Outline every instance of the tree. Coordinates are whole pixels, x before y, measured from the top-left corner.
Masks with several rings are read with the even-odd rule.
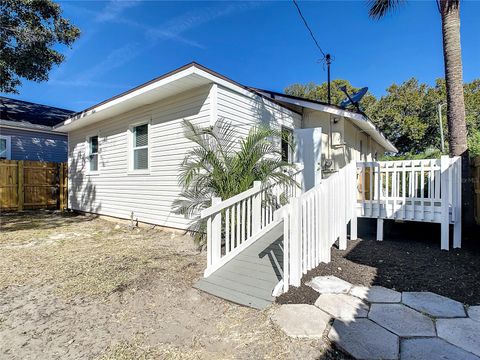
[[[285,88],[285,93],[291,95],[327,103],[328,84],[325,82],[319,85],[312,82],[305,84],[293,84]],[[347,97],[344,92],[340,90],[340,87],[346,86],[348,94],[352,94],[361,89],[352,86],[348,80],[338,79],[331,81],[331,104],[337,105]],[[362,99],[360,103],[361,108],[365,111],[377,100],[375,98],[369,91]],[[348,106],[353,107],[353,104]]]
[[[282,160],[280,147],[278,143],[281,137],[281,132],[262,126],[253,127],[246,138],[239,140],[239,136],[232,125],[223,119],[219,119],[213,127],[202,128],[184,120],[184,128],[185,136],[196,145],[187,154],[181,166],[179,178],[179,184],[183,187],[179,198],[172,204],[175,213],[184,215],[194,219],[188,229],[199,246],[205,246],[206,221],[199,219],[200,211],[210,206],[212,197],[219,197],[227,199],[251,188],[254,181],[261,181],[263,186],[275,183],[292,186],[297,185],[291,176],[295,166]]]
[[[471,200],[473,193],[473,180],[471,177],[471,172],[468,151],[467,128],[465,117],[465,103],[464,99],[460,33],[460,0],[436,0],[441,17],[445,74],[446,84],[447,106],[447,119],[449,132],[449,147],[451,156],[462,156],[462,177],[467,180],[462,182],[463,219],[465,225],[470,226],[473,222],[473,208]],[[394,9],[403,1],[399,0],[370,0],[371,7],[369,12],[370,16],[377,19],[382,17],[388,12]]]
[[[437,104],[442,100],[436,88],[431,88],[426,84],[420,84],[417,79],[412,78],[399,85],[393,84],[387,88],[387,94],[374,103],[369,109],[369,116],[372,120],[398,149],[400,154],[418,154],[423,152],[429,148],[435,148],[440,149],[440,138],[439,123],[437,115]]]
[[[463,88],[463,81],[460,36],[460,0],[437,0],[442,22],[442,28],[444,59],[447,96],[447,116],[449,132],[450,154],[453,156],[464,156],[468,163],[467,132],[465,117],[465,108]],[[369,14],[372,18],[379,19],[397,7],[403,1],[395,0],[371,0]]]
[[[64,56],[56,48],[57,44],[71,46],[80,34],[80,30],[69,22],[69,20],[62,18],[62,11],[59,5],[50,0],[1,0],[0,5],[0,91],[8,93],[18,93],[18,88],[21,84],[21,78],[38,82],[48,80],[48,75],[54,64],[58,65],[64,61]]]

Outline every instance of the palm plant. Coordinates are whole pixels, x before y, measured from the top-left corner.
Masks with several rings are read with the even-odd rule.
[[[185,136],[196,145],[187,154],[181,166],[179,177],[179,182],[182,187],[182,191],[179,198],[173,202],[174,213],[185,215],[192,220],[188,230],[193,236],[197,244],[202,247],[205,243],[206,221],[200,219],[199,213],[210,206],[212,197],[227,199],[251,188],[254,181],[261,181],[262,186],[266,187],[275,183],[286,186],[299,186],[291,176],[295,169],[295,165],[282,160],[280,146],[276,144],[282,135],[280,131],[263,126],[252,127],[246,138],[241,138],[230,123],[220,118],[214,126],[203,128],[195,125],[188,121],[184,121],[184,128]]]
[[[447,115],[448,119],[450,155],[455,156],[461,156],[466,154],[467,150],[467,131],[465,117],[465,110],[463,86],[462,64],[460,36],[460,0],[437,0],[438,8],[441,14],[444,57],[448,110]],[[394,9],[404,1],[400,0],[369,0],[370,6],[369,14],[372,18],[379,19]]]
[[[467,127],[465,117],[465,108],[463,84],[462,65],[460,34],[460,0],[436,0],[441,17],[444,59],[447,99],[447,118],[449,133],[449,151],[451,156],[462,156],[462,177],[466,179],[470,179],[470,168],[468,152]],[[403,0],[369,0],[370,7],[369,14],[372,18],[378,19],[384,16],[405,1]],[[473,220],[473,207],[470,199],[473,193],[473,185],[471,181],[464,181],[462,188],[462,195],[464,219],[470,224]]]

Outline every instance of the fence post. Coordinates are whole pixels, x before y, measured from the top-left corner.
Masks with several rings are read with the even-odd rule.
[[[64,163],[60,163],[59,174],[59,190],[60,206],[60,210],[63,212],[65,208],[64,199]]]
[[[440,173],[441,179],[441,250],[449,250],[449,178],[448,174],[449,168],[449,157],[444,155],[445,156],[441,156],[441,169]]]
[[[356,176],[357,170],[356,161],[351,163],[352,168],[350,180],[351,181],[350,186],[350,190],[349,194],[350,198],[348,202],[349,204],[351,200],[352,211],[350,231],[350,240],[355,240],[358,238],[357,231],[357,180]]]
[[[252,201],[252,235],[254,235],[260,231],[261,225],[261,192],[259,192],[253,196]],[[254,181],[253,185],[253,189],[260,191],[261,187],[261,182],[259,181]]]
[[[292,202],[292,224],[290,244],[290,252],[291,256],[290,260],[290,265],[291,285],[298,287],[302,276],[302,208],[302,203],[300,198],[294,198]]]
[[[21,160],[18,162],[17,171],[18,171],[17,176],[18,180],[17,182],[18,186],[17,193],[17,205],[18,211],[22,211],[24,206],[24,162],[25,161]]]
[[[216,263],[220,260],[221,254],[221,211],[212,215],[211,218],[211,257],[212,265]],[[212,197],[212,206],[219,204],[222,200],[218,197]]]
[[[452,211],[455,211],[454,235],[453,244],[454,248],[461,248],[462,228],[462,176],[461,157],[456,157],[454,161],[454,167],[455,169],[453,178],[452,176],[453,184],[453,191],[455,194],[455,203]]]

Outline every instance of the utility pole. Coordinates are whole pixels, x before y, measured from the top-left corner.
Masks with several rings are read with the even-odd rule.
[[[330,72],[331,56],[330,54],[326,54],[325,59],[325,61],[327,65],[327,83],[328,99],[328,103],[330,106],[331,102],[331,85]]]
[[[448,104],[444,103],[442,104],[438,104],[438,108],[439,124],[440,128],[441,146],[441,150],[443,154],[444,152],[444,137],[443,133],[442,114],[442,107]]]

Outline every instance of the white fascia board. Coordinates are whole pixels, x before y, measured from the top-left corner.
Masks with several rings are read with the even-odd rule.
[[[52,127],[48,126],[35,124],[18,122],[14,121],[0,119],[0,127],[7,128],[17,129],[26,131],[30,131],[47,133],[51,133],[61,135],[65,135],[67,134],[63,132],[52,128]]]
[[[260,97],[267,101],[268,101],[269,105],[276,109],[283,109],[294,114],[295,112],[288,108],[274,101],[278,99],[273,99],[269,96],[265,96],[262,92],[259,92],[247,89],[245,87],[236,84],[230,80],[223,79],[201,69],[194,67],[194,73],[207,79],[225,88],[227,88],[242,95],[252,98]]]

